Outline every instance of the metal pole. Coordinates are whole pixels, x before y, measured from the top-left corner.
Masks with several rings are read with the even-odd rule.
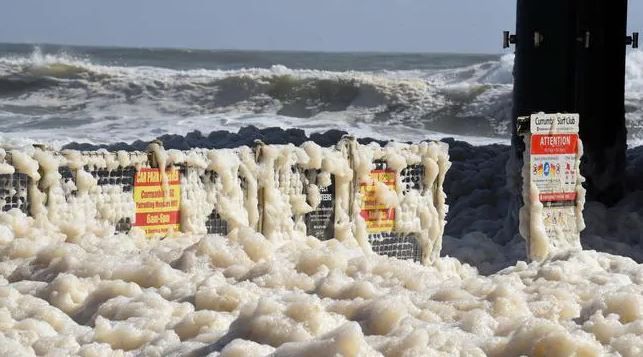
[[[619,201],[624,193],[624,186],[626,151],[626,129],[624,100],[626,48],[627,0],[577,0],[578,8],[577,30],[579,37],[576,48],[577,58],[575,97],[575,109],[581,116],[580,134],[585,148],[585,159],[582,166],[582,173],[587,179],[588,199],[600,201],[607,205],[611,205]],[[581,36],[587,37],[588,41],[580,41]]]
[[[503,234],[517,232],[517,210],[520,205],[522,154],[525,148],[521,138],[516,135],[516,118],[540,112],[553,113],[580,113],[580,136],[584,143],[585,153],[582,169],[583,174],[587,179],[588,198],[611,205],[619,201],[624,194],[624,186],[626,147],[626,132],[624,112],[625,63],[626,45],[637,45],[638,35],[626,36],[627,0],[517,0],[516,35],[504,34],[505,46],[515,42],[513,129],[513,166],[508,178],[515,194],[509,220]]]
[[[517,135],[517,118],[540,112],[553,113],[574,113],[575,47],[576,5],[575,0],[517,0],[516,36],[509,36],[508,42],[515,43],[514,86],[513,100],[512,161],[508,174],[508,180],[513,195],[508,219],[501,234],[504,241],[510,240],[518,229],[518,211],[522,204],[522,181],[521,172],[524,148],[523,139]]]

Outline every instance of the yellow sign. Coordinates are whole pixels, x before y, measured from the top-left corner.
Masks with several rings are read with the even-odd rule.
[[[367,230],[371,233],[392,232],[395,227],[395,209],[386,207],[384,203],[378,201],[376,195],[376,184],[380,182],[384,183],[388,188],[395,192],[396,190],[396,171],[389,169],[377,169],[370,172],[371,183],[360,183],[360,191],[362,199],[361,210],[360,214],[364,219],[367,226]]]
[[[134,200],[136,207],[136,217],[135,226],[141,227],[145,230],[146,236],[165,235],[171,232],[180,230],[180,176],[179,171],[174,169],[166,171],[167,179],[167,186],[163,188],[162,177],[160,169],[143,168],[137,172],[135,179],[134,192]]]

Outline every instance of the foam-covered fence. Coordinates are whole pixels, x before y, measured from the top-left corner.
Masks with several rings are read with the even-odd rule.
[[[4,150],[0,149],[0,204],[2,207],[2,211],[8,211],[12,209],[18,209],[25,213],[29,213],[29,207],[28,190],[31,184],[31,178],[27,175],[16,171],[12,165],[13,161],[13,155],[7,154]]]
[[[368,145],[359,145],[354,142],[349,142],[351,161],[355,171],[353,209],[353,215],[357,214],[364,224],[358,225],[358,229],[363,230],[372,248],[376,253],[427,262],[433,261],[439,257],[447,209],[443,187],[445,175],[451,164],[448,159],[448,147],[445,143],[427,142],[416,144],[406,144],[392,143],[384,147],[372,143]]]
[[[32,216],[45,218],[69,236],[80,236],[75,227],[88,227],[79,222],[95,221],[94,227],[125,232],[145,226],[141,213],[155,208],[152,203],[142,202],[137,180],[141,172],[155,171],[161,176],[164,195],[167,201],[169,176],[176,177],[177,195],[180,199],[174,216],[178,221],[170,228],[169,235],[175,230],[187,233],[226,235],[238,229],[253,229],[272,240],[286,240],[294,234],[304,234],[322,240],[336,239],[356,244],[380,254],[429,263],[439,256],[446,214],[445,195],[442,188],[446,172],[450,166],[446,144],[433,142],[414,144],[362,145],[352,138],[345,138],[332,147],[322,147],[310,141],[300,145],[265,145],[259,142],[253,147],[246,146],[230,149],[165,150],[159,142],[151,143],[146,151],[114,152],[103,150],[87,152],[68,150],[57,152],[38,148],[28,151],[0,150],[0,203],[3,211],[18,209]]]

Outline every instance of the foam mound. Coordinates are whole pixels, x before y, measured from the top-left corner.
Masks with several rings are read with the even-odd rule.
[[[136,352],[148,355],[274,355],[281,356],[304,355],[332,356],[337,355],[497,355],[638,355],[643,347],[641,336],[643,268],[630,259],[592,251],[577,252],[559,260],[528,264],[522,262],[490,276],[480,275],[477,270],[452,258],[442,258],[430,267],[368,254],[334,240],[324,242],[298,235],[289,241],[273,242],[250,230],[237,230],[226,238],[214,235],[186,235],[164,240],[149,240],[139,235],[114,235],[109,231],[89,230],[75,240],[15,211],[1,216],[0,247],[3,256],[0,266],[0,337],[4,354],[112,355]]]
[[[448,139],[453,165],[446,178],[445,189],[450,207],[443,248],[444,255],[429,267],[372,254],[350,241],[329,240],[324,242],[292,231],[285,240],[267,237],[241,226],[227,235],[179,234],[167,239],[147,239],[136,229],[128,235],[114,233],[113,228],[90,223],[62,226],[46,219],[28,217],[15,210],[0,215],[0,354],[103,355],[321,356],[484,355],[598,356],[607,355],[639,356],[643,350],[643,266],[631,258],[588,249],[538,263],[524,263],[524,244],[517,235],[501,234],[510,197],[504,177],[510,147],[499,145],[477,147]],[[584,247],[630,256],[640,261],[640,213],[639,149],[629,150],[628,196],[612,208],[588,201],[585,214],[588,225],[582,241]]]

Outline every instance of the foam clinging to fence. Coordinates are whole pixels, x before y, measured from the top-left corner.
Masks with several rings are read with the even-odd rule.
[[[425,142],[418,144],[361,145],[347,137],[334,147],[322,147],[309,141],[298,147],[293,145],[262,145],[219,150],[193,149],[186,151],[166,150],[157,142],[151,143],[148,152],[80,152],[69,150],[59,153],[37,148],[30,153],[11,152],[11,165],[3,161],[4,165],[29,178],[29,212],[48,221],[73,240],[85,232],[73,228],[92,221],[95,226],[125,232],[137,227],[137,203],[133,193],[137,171],[143,168],[159,167],[163,192],[167,195],[169,188],[167,173],[172,168],[180,172],[180,223],[182,232],[199,234],[214,233],[225,235],[236,230],[255,229],[270,240],[287,241],[294,235],[310,235],[322,240],[337,239],[350,246],[360,246],[366,253],[375,252],[430,264],[439,254],[446,210],[442,185],[448,165],[448,154],[443,144]],[[372,235],[369,231],[373,218],[363,219],[362,197],[358,191],[361,184],[373,185],[377,203],[395,211],[388,231]],[[378,167],[386,167],[393,180],[387,184],[372,181],[371,172]],[[396,241],[400,246],[397,252],[387,247],[395,247]]]
[[[439,257],[447,209],[443,187],[445,175],[450,166],[446,143],[424,142],[417,144],[388,143],[384,148],[375,143],[367,145],[353,145],[353,153],[359,173],[357,183],[364,189],[356,190],[357,196],[354,202],[355,210],[360,210],[362,214],[356,217],[357,234],[367,238],[372,247],[383,245],[377,248],[378,252],[393,256],[419,260],[428,265]],[[365,224],[362,221],[371,219],[371,212],[383,212],[381,208],[388,209],[391,216],[394,209],[394,218],[390,224],[393,228]],[[394,174],[394,183],[374,182],[374,172],[381,175]],[[367,195],[371,186],[380,209],[373,209],[368,201],[374,198]],[[399,246],[394,245],[397,240]]]

